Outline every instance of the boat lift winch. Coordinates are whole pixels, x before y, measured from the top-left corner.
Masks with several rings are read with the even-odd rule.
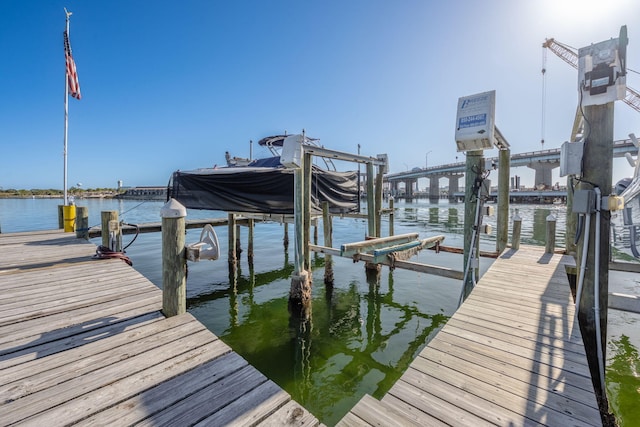
[[[220,247],[217,236],[212,225],[207,223],[203,228],[198,242],[186,245],[185,247],[186,253],[186,257],[189,261],[198,262],[202,260],[218,260],[220,253]]]

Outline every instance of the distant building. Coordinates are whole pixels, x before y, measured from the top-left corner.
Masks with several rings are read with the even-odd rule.
[[[159,200],[165,200],[167,195],[167,187],[143,186],[139,187],[132,187],[128,188],[122,193],[115,197],[125,199]]]

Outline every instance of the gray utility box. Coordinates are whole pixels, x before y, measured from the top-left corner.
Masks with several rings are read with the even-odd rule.
[[[582,161],[584,150],[584,142],[564,142],[561,147],[560,162],[560,176],[563,177],[569,175],[581,175],[582,169]]]
[[[573,213],[582,214],[590,214],[595,212],[595,199],[596,199],[594,190],[577,190],[574,192],[573,205]]]

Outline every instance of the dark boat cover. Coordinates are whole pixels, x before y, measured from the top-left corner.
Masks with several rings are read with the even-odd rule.
[[[294,177],[293,170],[282,167],[254,167],[250,165],[245,167],[233,167],[200,169],[189,171],[175,171],[169,185],[168,197],[174,198],[187,208],[196,209],[218,210],[232,212],[285,214],[293,214]],[[311,204],[311,212],[319,215],[322,211],[322,202],[328,201],[331,213],[337,214],[357,211],[358,199],[357,172],[337,172],[324,170],[314,166],[312,171]]]

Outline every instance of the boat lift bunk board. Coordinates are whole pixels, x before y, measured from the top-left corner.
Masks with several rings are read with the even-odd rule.
[[[461,280],[464,272],[448,268],[406,260],[421,250],[436,247],[446,238],[441,235],[432,236],[425,239],[418,239],[418,233],[409,233],[400,235],[369,239],[342,245],[340,249],[317,245],[310,245],[310,249],[315,252],[336,256],[352,258],[354,262],[362,261],[389,266],[391,268],[400,268],[422,273],[430,274],[453,279]]]

